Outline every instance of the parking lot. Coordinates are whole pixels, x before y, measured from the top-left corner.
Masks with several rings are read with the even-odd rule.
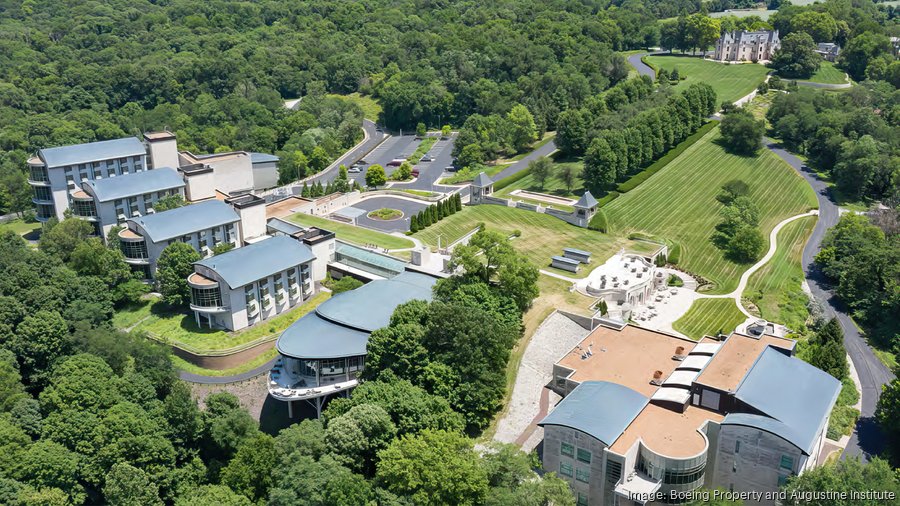
[[[408,199],[386,196],[369,198],[356,203],[353,207],[371,212],[378,209],[385,208],[397,209],[403,212],[403,217],[397,220],[385,221],[372,219],[367,216],[360,216],[357,220],[358,225],[368,228],[386,232],[405,232],[409,230],[411,216],[426,208],[428,204]]]
[[[389,177],[395,171],[397,167],[389,167],[388,163],[394,159],[406,158],[413,154],[421,142],[421,140],[417,140],[414,135],[404,135],[402,136],[391,136],[364,157],[366,163],[360,172],[356,173],[350,173],[349,176],[360,183],[360,185],[365,186],[365,174],[368,167],[374,164],[382,165]]]

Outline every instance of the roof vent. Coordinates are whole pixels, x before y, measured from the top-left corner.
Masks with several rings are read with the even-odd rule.
[[[675,350],[675,354],[673,355],[672,359],[678,361],[683,361],[686,357],[685,352],[685,348],[682,346],[677,346]]]
[[[653,379],[649,382],[653,385],[659,386],[662,385],[663,381],[662,382],[663,371],[660,370],[656,370],[653,374]]]

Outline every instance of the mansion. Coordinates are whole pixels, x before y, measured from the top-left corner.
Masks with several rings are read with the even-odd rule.
[[[778,30],[771,31],[763,30],[761,31],[741,31],[725,32],[716,42],[713,60],[724,62],[758,62],[771,60],[774,54],[781,46]]]

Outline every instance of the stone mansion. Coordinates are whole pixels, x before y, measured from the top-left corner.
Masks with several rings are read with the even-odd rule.
[[[716,43],[713,59],[717,61],[728,62],[750,62],[769,61],[780,47],[780,38],[777,30],[771,31],[761,30],[763,31],[736,31],[723,33]]]

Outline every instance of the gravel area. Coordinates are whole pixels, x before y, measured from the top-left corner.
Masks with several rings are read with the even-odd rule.
[[[255,420],[259,421],[263,408],[263,406],[268,396],[268,392],[266,384],[266,375],[263,374],[251,379],[236,383],[224,384],[203,384],[189,383],[194,396],[198,399],[201,409],[205,409],[204,399],[210,394],[225,391],[235,395],[239,398],[241,405],[249,411],[251,415]]]
[[[499,422],[494,440],[509,443],[515,442],[526,429],[538,413],[541,391],[552,378],[552,366],[590,332],[558,312],[554,312],[537,328],[525,351],[516,378],[508,410]],[[551,398],[551,406],[556,404]]]

